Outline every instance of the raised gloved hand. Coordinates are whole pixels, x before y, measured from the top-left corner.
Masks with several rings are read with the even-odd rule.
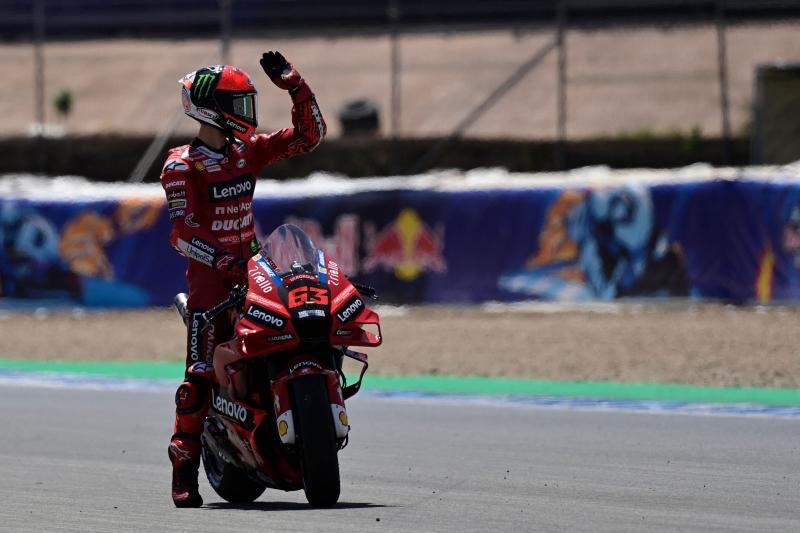
[[[303,84],[303,80],[299,73],[294,68],[284,57],[280,52],[269,51],[263,54],[260,63],[264,71],[274,84],[281,89],[290,91],[299,87]]]
[[[242,283],[247,280],[247,261],[232,254],[223,254],[214,261],[214,270],[215,270],[226,279],[236,283]]]

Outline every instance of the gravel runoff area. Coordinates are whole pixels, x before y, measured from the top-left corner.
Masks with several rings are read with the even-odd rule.
[[[721,127],[715,25],[703,24],[686,26],[573,29],[567,35],[568,116],[567,133],[570,138],[674,132],[698,128],[706,135],[719,134]],[[122,133],[153,134],[168,123],[180,104],[177,79],[187,72],[219,60],[219,43],[214,39],[199,40],[115,39],[48,43],[44,51],[48,122],[60,123],[69,134]],[[446,135],[517,69],[554,38],[553,28],[523,31],[412,33],[401,37],[401,103],[400,134],[407,136]],[[260,89],[259,122],[264,129],[276,129],[289,124],[289,99],[265,80],[257,61],[263,50],[282,49],[313,86],[334,137],[340,132],[336,112],[347,99],[369,97],[381,105],[383,133],[389,132],[391,48],[387,36],[290,38],[264,34],[262,38],[251,37],[233,41],[230,61],[251,73]],[[464,133],[469,137],[553,138],[557,133],[557,55],[551,52],[539,67],[530,72]],[[799,21],[780,21],[730,25],[727,36],[730,88],[731,122],[736,133],[746,131],[752,102],[754,69],[761,63],[800,60]],[[24,134],[35,119],[33,49],[29,43],[0,43],[0,69],[4,74],[0,97],[4,105],[4,119],[0,125],[0,136]],[[49,103],[63,87],[73,91],[75,109],[65,121],[60,122]],[[192,120],[180,119],[179,132],[188,134],[197,128]]]
[[[370,371],[382,374],[441,374],[498,376],[556,380],[607,380],[627,382],[678,383],[711,386],[800,388],[800,307],[740,307],[683,303],[659,305],[640,304],[600,305],[586,308],[543,305],[518,307],[498,306],[463,308],[451,307],[381,308],[384,339],[383,347],[368,350],[371,362]],[[7,358],[80,360],[180,360],[184,352],[185,334],[177,315],[169,309],[134,312],[61,312],[7,313],[0,315],[0,356]]]

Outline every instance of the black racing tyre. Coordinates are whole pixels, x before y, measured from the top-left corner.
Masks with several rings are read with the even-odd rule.
[[[208,481],[217,494],[228,502],[238,504],[254,502],[265,490],[266,485],[252,478],[241,469],[224,461],[204,445],[202,449],[202,456],[204,468]]]
[[[298,448],[301,458],[301,467],[306,498],[313,507],[331,507],[337,503],[340,493],[340,479],[337,453],[338,448],[327,387],[327,381],[323,375],[309,375],[292,381],[293,412]]]

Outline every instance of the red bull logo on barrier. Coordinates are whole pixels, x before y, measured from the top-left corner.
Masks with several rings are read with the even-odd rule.
[[[439,225],[431,231],[414,209],[407,208],[402,211],[394,221],[378,232],[372,223],[365,223],[364,228],[366,256],[362,264],[362,271],[368,273],[380,268],[393,272],[398,279],[408,282],[413,281],[426,271],[441,273],[447,272],[447,265],[443,256],[444,226]]]

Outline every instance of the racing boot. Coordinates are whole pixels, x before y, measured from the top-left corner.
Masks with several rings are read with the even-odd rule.
[[[172,465],[172,498],[176,507],[198,507],[202,505],[202,499],[198,490],[198,474],[201,452],[200,436],[203,429],[203,423],[209,408],[210,377],[214,369],[205,363],[199,362],[190,366],[187,370],[185,380],[177,389],[175,398],[176,408],[174,431],[168,449],[168,455]]]
[[[200,440],[187,436],[173,436],[168,449],[168,455],[172,465],[172,485],[171,492],[173,501],[176,507],[182,508],[202,506],[203,501],[198,489],[198,477],[200,449]]]

